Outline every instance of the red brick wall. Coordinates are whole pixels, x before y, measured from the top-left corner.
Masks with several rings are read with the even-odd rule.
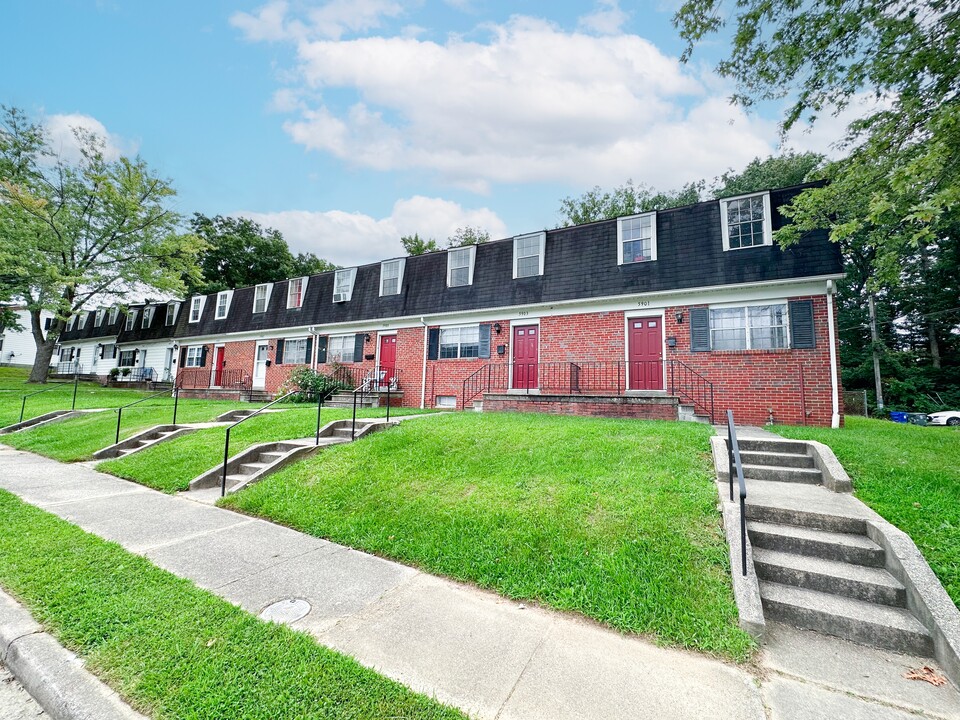
[[[678,410],[676,402],[646,402],[640,398],[624,397],[594,398],[574,396],[542,395],[517,396],[511,395],[491,395],[484,399],[483,406],[484,412],[495,411],[538,412],[556,414],[662,420],[677,420]]]

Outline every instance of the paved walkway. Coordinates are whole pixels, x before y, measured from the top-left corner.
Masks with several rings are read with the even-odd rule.
[[[915,701],[895,708],[871,689],[876,684],[888,685],[902,672],[885,656],[875,659],[886,666],[885,674],[851,684],[825,677],[832,664],[842,671],[851,656],[867,656],[873,651],[825,638],[813,653],[801,632],[782,628],[782,641],[764,656],[773,673],[762,680],[747,671],[692,653],[659,648],[639,638],[626,637],[582,619],[521,604],[282,527],[151,490],[80,465],[67,465],[0,446],[0,486],[88,531],[116,542],[257,615],[274,602],[297,598],[310,602],[310,613],[291,624],[387,676],[483,719],[536,718],[656,718],[791,719],[835,717],[906,719],[906,708],[923,708],[934,718],[960,717],[960,706],[935,702],[925,695],[924,683],[911,683]],[[875,673],[870,663],[857,672]]]
[[[36,702],[23,688],[4,666],[0,663],[0,718],[7,720],[35,720],[39,718],[46,717],[43,711]]]

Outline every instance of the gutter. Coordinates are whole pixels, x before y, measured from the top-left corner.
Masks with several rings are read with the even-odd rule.
[[[423,325],[424,332],[423,339],[423,359],[422,366],[421,389],[421,396],[420,409],[425,409],[426,386],[425,386],[427,366],[428,344],[428,324],[426,321],[424,316],[420,316],[420,321]]]

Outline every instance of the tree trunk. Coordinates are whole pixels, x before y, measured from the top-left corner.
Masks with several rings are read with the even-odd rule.
[[[941,369],[941,357],[936,332],[936,324],[932,321],[928,321],[928,337],[930,353],[932,362],[932,366],[936,369]]]
[[[42,326],[40,310],[30,310],[31,330],[36,344],[36,353],[35,360],[27,383],[46,383],[52,358],[56,343],[55,336],[50,332],[44,335]]]

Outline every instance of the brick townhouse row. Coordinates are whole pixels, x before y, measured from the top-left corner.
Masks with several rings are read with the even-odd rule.
[[[181,386],[213,393],[243,387],[274,395],[295,367],[306,365],[326,373],[337,373],[378,392],[390,387],[396,402],[408,407],[467,408],[482,402],[486,408],[629,414],[623,401],[633,397],[651,399],[640,414],[677,413],[660,399],[677,394],[700,414],[708,414],[706,388],[717,419],[729,407],[741,422],[834,425],[841,423],[834,292],[843,270],[840,252],[823,231],[807,232],[796,245],[784,250],[773,242],[773,232],[787,221],[777,210],[803,188],[798,186],[548,231],[194,297],[171,303],[91,310],[77,318],[61,337],[61,360],[84,363],[84,372],[108,373],[111,367],[130,368],[141,377],[176,379]]]

